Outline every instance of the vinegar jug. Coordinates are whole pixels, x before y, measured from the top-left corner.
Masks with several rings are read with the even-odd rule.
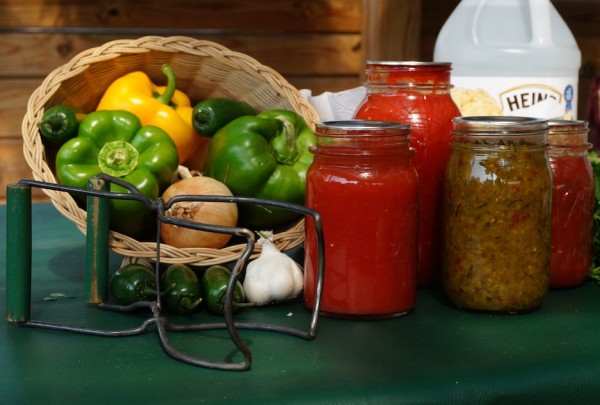
[[[522,116],[549,119],[576,119],[579,69],[581,64],[581,53],[569,28],[549,0],[462,0],[442,27],[435,44],[434,61],[452,62],[453,98],[460,108],[462,103],[471,103],[468,115],[497,115]],[[464,110],[469,105],[462,105],[461,112],[465,115]]]

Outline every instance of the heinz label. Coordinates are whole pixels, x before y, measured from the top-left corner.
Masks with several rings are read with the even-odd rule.
[[[496,77],[482,77],[452,76],[452,84],[454,85],[453,94],[457,101],[479,104],[487,107],[477,110],[472,108],[468,111],[481,111],[481,115],[499,115],[492,113],[500,111],[500,115],[533,117],[547,119],[576,119],[577,107],[577,100],[575,92],[577,87],[577,80],[564,78]],[[488,108],[490,112],[486,114]]]

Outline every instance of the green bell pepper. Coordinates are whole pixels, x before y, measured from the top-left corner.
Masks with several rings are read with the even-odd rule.
[[[173,176],[178,166],[178,156],[176,146],[167,133],[156,126],[142,126],[139,119],[134,114],[124,111],[98,111],[90,113],[80,124],[77,137],[70,139],[59,150],[56,157],[56,175],[60,184],[76,187],[86,188],[90,178],[102,173],[117,177],[137,188],[142,194],[151,199],[155,199],[171,184]],[[140,201],[110,199],[110,223],[111,229],[131,236],[140,237],[154,225],[150,210]],[[110,191],[118,193],[128,193],[129,191],[115,184],[111,184]]]
[[[302,117],[293,111],[283,110],[269,110],[254,116],[243,116],[232,121],[219,130],[211,139],[204,168],[204,174],[223,182],[235,196],[253,197],[304,205],[306,183],[306,173],[313,160],[313,155],[308,149],[316,143],[315,135]],[[261,230],[271,230],[288,224],[300,215],[296,213],[272,207],[244,204],[238,204],[240,225]]]

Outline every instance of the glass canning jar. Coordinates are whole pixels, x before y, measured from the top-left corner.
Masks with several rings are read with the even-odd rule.
[[[552,220],[550,288],[561,288],[577,286],[585,280],[592,264],[592,232],[594,209],[594,180],[592,168],[588,156],[591,145],[588,141],[588,123],[584,121],[549,120],[548,151],[553,177]]]
[[[417,244],[418,222],[418,177],[411,161],[413,153],[409,146],[410,126],[399,123],[373,121],[352,120],[320,122],[316,124],[317,146],[313,148],[314,160],[307,174],[306,205],[320,213],[325,244],[325,266],[321,312],[327,316],[360,319],[389,318],[406,314],[414,308],[416,295]],[[305,247],[305,280],[304,299],[307,307],[313,308],[316,284],[318,252],[314,232],[306,232]],[[312,218],[307,217],[306,230],[313,229]]]
[[[451,64],[442,62],[414,62],[368,61],[366,69],[366,97],[355,113],[355,118],[361,119],[393,121],[411,125],[411,145],[415,151],[412,161],[418,173],[420,186],[419,193],[420,212],[418,284],[424,286],[440,284],[441,222],[441,199],[443,175],[450,153],[452,118],[460,116],[460,112],[450,96],[450,91],[452,87],[450,81]]]
[[[552,180],[547,148],[548,125],[545,120],[520,117],[464,117],[453,119],[453,151],[445,175],[443,196],[444,214],[443,285],[450,300],[460,308],[490,312],[517,313],[536,309],[541,303],[549,287]]]

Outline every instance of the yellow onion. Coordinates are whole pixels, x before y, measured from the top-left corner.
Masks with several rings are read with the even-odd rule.
[[[236,203],[206,202],[191,201],[175,203],[165,214],[171,217],[175,217],[205,224],[225,226],[236,226],[238,218],[238,211]],[[227,244],[232,235],[201,231],[170,224],[161,224],[161,237],[163,242],[177,248],[209,248],[220,249]],[[212,178],[199,175],[193,177],[188,171],[180,169],[183,178],[175,182],[165,190],[162,197],[165,202],[176,195],[197,195],[232,196],[231,192],[225,184]]]

